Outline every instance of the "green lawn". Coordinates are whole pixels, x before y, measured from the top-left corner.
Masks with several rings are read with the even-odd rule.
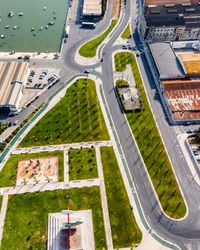
[[[96,160],[95,149],[93,148],[82,148],[78,149],[73,149],[69,150],[69,179],[72,180],[78,180],[94,178],[98,178],[98,173]]]
[[[117,81],[116,79],[116,86],[120,88],[121,87],[128,87],[129,85],[129,84],[126,80],[122,79],[118,79]]]
[[[8,127],[8,125],[4,124],[0,125],[0,136]]]
[[[96,93],[95,84],[93,80],[87,79],[78,80],[68,89],[64,98],[51,109],[33,128],[27,135],[20,144],[20,147],[34,146],[39,145],[57,144],[68,143],[86,141],[92,141],[105,140],[109,139],[108,133],[105,124],[101,111]]]
[[[0,196],[0,209],[1,211],[2,199],[3,201],[3,196]]]
[[[112,20],[111,24],[110,25],[106,31],[96,38],[92,40],[89,41],[80,47],[79,52],[80,55],[84,57],[94,57],[96,54],[96,52],[101,43],[102,43],[112,30],[116,24],[117,22],[117,20]]]
[[[63,152],[61,151],[55,151],[51,152],[46,152],[27,154],[11,155],[4,167],[0,172],[0,187],[2,187],[15,186],[16,182],[16,175],[17,171],[18,161],[23,159],[27,159],[40,157],[57,156],[59,157],[59,181],[63,181],[64,179],[64,167]]]
[[[92,211],[94,230],[95,242],[96,250],[102,250],[103,247],[106,247],[106,243],[102,211],[99,187],[91,187],[89,188],[50,191],[39,193],[30,193],[19,195],[13,195],[9,197],[9,200],[4,229],[1,250],[40,250],[46,250],[48,223],[48,213],[59,212],[64,209],[67,209],[70,203],[70,210],[78,210],[91,209]],[[71,198],[67,199],[65,195],[70,194]]]
[[[131,38],[131,34],[130,25],[129,23],[126,28],[123,32],[121,36],[121,38],[126,39],[130,39]]]
[[[117,71],[124,71],[127,64],[131,64],[133,72],[142,103],[142,107],[141,112],[132,113],[128,113],[127,117],[145,163],[162,206],[166,214],[173,218],[179,218],[183,217],[186,213],[186,207],[178,186],[173,172],[167,155],[155,123],[151,110],[149,106],[144,88],[137,65],[136,60],[132,53],[128,52],[120,52],[115,57],[115,63]]]
[[[137,224],[133,215],[129,200],[123,181],[114,152],[112,147],[101,147],[101,153],[103,168],[105,184],[108,203],[109,214],[111,226],[114,248],[133,247],[135,244],[140,243],[142,238],[142,234]]]

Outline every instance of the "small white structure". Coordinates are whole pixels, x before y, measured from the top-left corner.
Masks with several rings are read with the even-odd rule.
[[[48,241],[47,250],[68,250],[67,237],[67,230],[63,227],[68,221],[68,213],[70,213],[70,223],[74,224],[78,221],[83,222],[76,226],[71,235],[70,240],[70,250],[95,250],[94,237],[93,229],[92,214],[92,210],[86,210],[74,211],[64,210],[59,213],[50,213],[48,216]]]

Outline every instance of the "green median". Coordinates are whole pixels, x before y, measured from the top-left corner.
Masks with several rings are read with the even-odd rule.
[[[101,153],[103,168],[104,178],[106,190],[107,199],[108,203],[109,216],[110,220],[112,233],[113,243],[115,249],[129,247],[133,247],[140,243],[142,238],[142,234],[135,220],[126,190],[123,181],[114,152],[112,147],[101,147]]]
[[[97,50],[100,45],[105,39],[113,29],[117,23],[117,20],[112,20],[111,24],[110,25],[106,31],[99,36],[89,41],[80,47],[79,52],[80,55],[84,57],[92,57],[96,56],[96,54]]]
[[[182,218],[186,213],[186,207],[178,185],[175,177],[173,171],[159,133],[147,99],[147,98],[143,84],[139,71],[135,57],[132,53],[128,52],[120,52],[115,55],[115,66],[116,70],[121,72],[125,70],[127,64],[131,64],[132,69],[133,73],[137,86],[141,100],[142,104],[142,108],[140,112],[134,112],[126,114],[131,128],[148,171],[159,199],[162,207],[166,214],[171,217],[177,219]]]
[[[123,32],[121,36],[121,38],[126,39],[130,39],[131,37],[131,32],[130,25],[129,23]]]

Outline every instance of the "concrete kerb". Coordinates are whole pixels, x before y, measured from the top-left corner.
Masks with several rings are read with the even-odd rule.
[[[152,109],[147,93],[142,76],[138,63],[136,57],[135,57],[137,65],[142,81],[145,92],[148,102],[152,114],[160,137],[163,144],[169,160],[171,165],[172,170],[176,179],[178,185],[182,196],[186,206],[187,211],[186,212],[185,216],[179,219],[175,219],[168,216],[164,211],[160,203],[160,201],[153,185],[151,178],[144,162],[143,158],[141,154],[134,136],[132,132],[131,128],[127,119],[126,115],[124,115],[125,118],[129,127],[131,133],[136,145],[140,156],[144,166],[145,166],[145,170],[148,177],[150,181],[152,189],[153,189],[154,193],[157,198],[160,208],[165,215],[167,217],[172,220],[177,221],[181,221],[185,219],[188,215],[189,211],[188,206],[181,188],[180,183],[176,176],[171,160],[170,160],[168,152],[164,141],[160,132],[160,130],[158,126]],[[115,70],[115,62],[114,58],[117,53],[121,52],[125,52],[126,51],[122,50],[118,50],[113,53],[112,60],[113,66]],[[126,53],[127,52],[131,53],[135,56],[134,52],[127,50]]]
[[[123,150],[121,147],[115,128],[113,124],[112,118],[109,111],[103,91],[102,85],[96,78],[97,85],[99,86],[96,86],[98,96],[104,116],[106,116],[105,120],[111,139],[114,143],[113,144],[115,154],[117,158],[124,182],[131,204],[135,209],[138,213],[134,213],[137,222],[140,226],[140,227],[143,231],[143,233],[147,233],[147,232],[157,241],[164,246],[175,250],[180,250],[180,248],[172,243],[168,242],[167,240],[163,239],[154,232],[149,225],[145,217],[138,195],[128,167],[127,164],[126,160],[124,156]],[[91,78],[95,78],[92,75]]]
[[[85,76],[80,74],[80,75],[73,76],[62,86],[54,93],[51,95],[40,110],[34,114],[34,115],[18,132],[12,139],[8,144],[7,146],[1,154],[0,157],[0,172],[8,159],[10,154],[12,151],[19,143],[23,138],[29,131],[31,128],[31,126],[33,126],[44,116],[45,112],[49,106],[50,102],[52,101],[54,105],[53,105],[49,108],[52,108],[55,104],[53,100],[54,96],[55,98],[57,94],[59,94],[63,89],[67,88],[66,89],[70,86],[75,82],[75,80],[85,77]],[[58,101],[61,99],[59,98],[60,99],[56,101]]]

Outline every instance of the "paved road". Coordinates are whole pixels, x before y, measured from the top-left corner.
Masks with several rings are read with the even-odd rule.
[[[200,249],[200,189],[196,182],[192,181],[191,175],[189,169],[184,160],[180,155],[180,150],[177,144],[176,135],[174,129],[168,124],[163,115],[163,111],[158,96],[155,96],[155,86],[149,69],[143,54],[139,61],[144,81],[153,110],[171,159],[189,208],[189,214],[187,218],[182,221],[175,222],[164,215],[159,205],[142,161],[128,125],[124,116],[121,112],[117,101],[115,95],[113,87],[113,76],[112,61],[113,43],[127,25],[130,16],[132,18],[131,26],[133,31],[135,28],[135,19],[137,21],[139,14],[142,8],[141,2],[127,0],[127,5],[125,11],[125,16],[112,37],[103,50],[104,58],[102,65],[102,75],[98,73],[103,82],[104,92],[117,133],[124,152],[125,157],[127,162],[133,179],[147,220],[151,227],[160,235],[164,238],[169,240],[179,245],[184,249]],[[109,7],[104,20],[99,25],[97,29],[90,35],[82,30],[76,25],[77,20],[72,20],[71,27],[71,32],[67,44],[63,47],[62,54],[60,61],[61,73],[61,82],[71,78],[70,77],[90,67],[83,68],[74,61],[76,51],[79,46],[87,37],[88,39],[95,36],[108,26],[110,21],[112,5],[112,1],[109,1]],[[60,83],[51,89],[44,92],[34,105],[36,107],[45,100],[60,87]],[[16,118],[22,121],[34,108],[30,106]],[[136,43],[140,42],[136,38]],[[133,4],[131,9],[131,3]]]

